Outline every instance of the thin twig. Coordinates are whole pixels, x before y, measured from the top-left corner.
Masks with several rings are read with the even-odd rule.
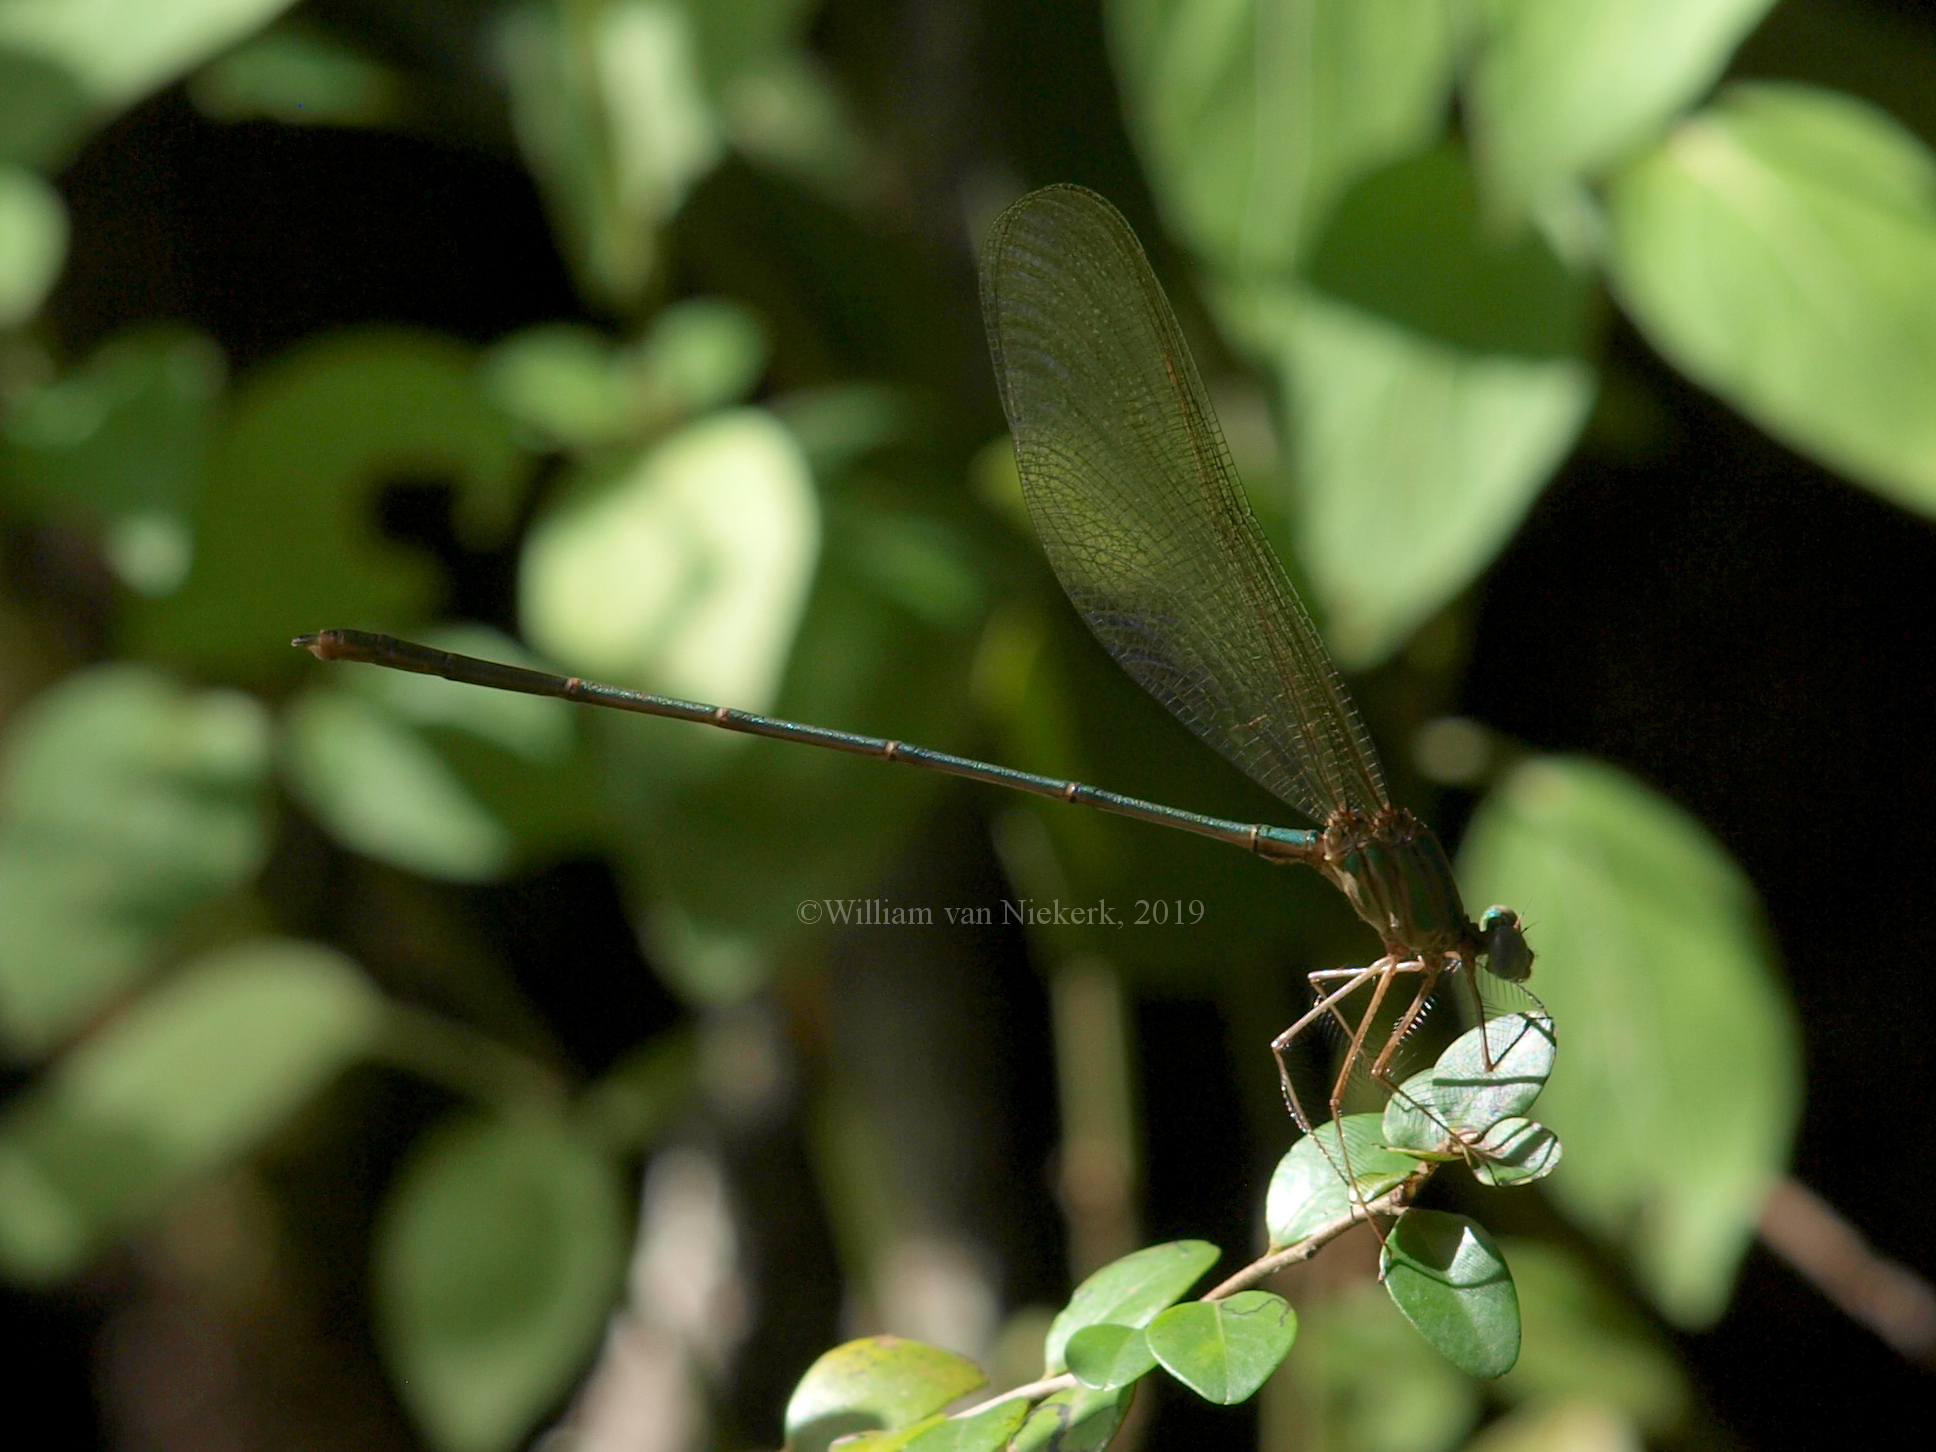
[[[1234,1273],[1201,1298],[1206,1301],[1221,1300],[1253,1286],[1283,1268],[1309,1259],[1327,1244],[1360,1222],[1398,1215],[1424,1178],[1415,1175],[1378,1199],[1361,1206],[1354,1206],[1350,1213],[1324,1225],[1311,1235],[1291,1246],[1271,1252]]]
[[[1904,1358],[1925,1367],[1936,1367],[1936,1291],[1914,1271],[1874,1251],[1856,1228],[1800,1181],[1789,1176],[1779,1181],[1764,1204],[1757,1227],[1764,1242],[1845,1313],[1882,1339]]]
[[[1236,1272],[1200,1298],[1204,1301],[1218,1301],[1257,1284],[1284,1267],[1312,1258],[1318,1251],[1357,1224],[1378,1217],[1397,1216],[1434,1167],[1428,1165],[1388,1193],[1324,1225],[1294,1245],[1270,1252]],[[955,1414],[954,1419],[966,1419],[1007,1401],[1027,1396],[1032,1402],[1081,1385],[1071,1373],[1064,1373],[1017,1386]]]

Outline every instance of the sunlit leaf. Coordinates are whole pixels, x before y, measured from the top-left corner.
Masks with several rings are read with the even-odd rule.
[[[1294,425],[1292,465],[1280,481],[1257,490],[1261,503],[1293,521],[1296,546],[1334,653],[1349,667],[1365,668],[1383,659],[1472,581],[1502,546],[1583,425],[1596,389],[1592,370],[1581,358],[1567,353],[1478,352],[1308,288],[1273,285],[1225,288],[1218,296],[1220,315],[1250,350],[1274,362]],[[1540,317],[1496,327],[1493,340],[1553,341],[1570,329],[1565,308],[1555,299]],[[1417,293],[1405,262],[1390,268],[1391,312]],[[1481,337],[1470,317],[1445,307],[1435,325]],[[1366,263],[1349,278],[1351,290],[1367,291],[1379,273]],[[1499,302],[1498,317],[1518,317],[1514,304]]]
[[[1297,1316],[1282,1298],[1265,1291],[1247,1290],[1218,1301],[1194,1301],[1171,1307],[1152,1320],[1146,1332],[1148,1345],[1167,1371],[1208,1401],[1223,1405],[1238,1403],[1253,1395],[1276,1369],[1292,1346],[1296,1334]]]
[[[724,299],[689,299],[662,310],[637,345],[622,350],[593,329],[577,324],[546,324],[511,335],[488,351],[484,365],[485,387],[498,404],[549,445],[583,449],[647,437],[686,417],[738,399],[756,380],[766,358],[765,341],[759,325],[745,309]]]
[[[1467,1032],[1451,1045],[1431,1068],[1407,1080],[1385,1107],[1382,1126],[1387,1144],[1428,1151],[1440,1150],[1448,1134],[1484,1134],[1502,1120],[1524,1114],[1537,1098],[1551,1074],[1557,1042],[1550,1017],[1509,1013]]]
[[[1318,1126],[1314,1132],[1299,1139],[1280,1161],[1272,1176],[1266,1198],[1266,1220],[1273,1249],[1293,1245],[1397,1186],[1420,1168],[1416,1159],[1385,1149],[1382,1120],[1378,1114],[1358,1114]]]
[[[291,790],[340,842],[369,856],[415,872],[456,881],[488,881],[500,875],[514,862],[516,843],[509,829],[477,801],[449,765],[408,723],[374,703],[340,688],[316,687],[297,699],[286,714],[283,757]]]
[[[1539,1111],[1567,1143],[1566,1161],[1547,1185],[1567,1214],[1626,1252],[1640,1286],[1679,1325],[1706,1325],[1723,1307],[1769,1186],[1785,1165],[1799,1102],[1796,1028],[1772,965],[1754,891],[1718,844],[1674,806],[1609,766],[1578,759],[1543,759],[1523,765],[1483,804],[1464,842],[1461,879],[1477,901],[1509,901],[1529,916],[1539,957],[1531,983],[1567,1034]]]
[[[578,751],[574,708],[563,701],[454,683],[437,677],[370,668],[337,666],[319,674],[321,687],[297,699],[290,712],[284,759],[294,792],[343,843],[401,867],[455,880],[485,879],[592,838],[598,812],[587,762]],[[542,663],[499,633],[477,626],[450,626],[419,633],[418,639],[434,647],[532,668]]]
[[[221,56],[190,80],[187,93],[199,111],[213,119],[230,122],[265,119],[288,125],[380,126],[397,120],[403,107],[400,78],[387,67],[319,31],[295,23],[279,24]]]
[[[1507,1242],[1525,1330],[1520,1361],[1497,1385],[1497,1391],[1511,1403],[1537,1405],[1572,1398],[1594,1398],[1618,1408],[1652,1436],[1664,1439],[1678,1426],[1691,1404],[1691,1391],[1673,1351],[1662,1336],[1620,1294],[1602,1283],[1571,1254],[1549,1243],[1518,1239]]]
[[[1011,1452],[1099,1452],[1115,1434],[1134,1394],[1134,1386],[1112,1391],[1101,1391],[1080,1387],[1051,1396],[1037,1405],[1010,1444]]]
[[[658,258],[657,232],[677,212],[689,190],[723,155],[717,121],[705,90],[688,7],[659,0],[616,0],[610,4],[578,9],[531,5],[511,10],[500,28],[500,47],[511,89],[512,115],[520,147],[546,192],[556,223],[568,241],[583,284],[599,301],[630,307],[642,294]]]
[[[721,99],[721,120],[734,147],[749,159],[836,200],[853,203],[869,191],[868,139],[844,98],[837,81],[811,52],[800,49],[769,56],[765,61],[745,67],[728,82]]]
[[[466,1117],[443,1127],[417,1146],[401,1171],[378,1229],[374,1273],[383,1348],[398,1390],[433,1446],[444,1452],[500,1452],[523,1443],[533,1420],[559,1397],[595,1345],[618,1292],[627,1221],[626,1196],[611,1166],[562,1125],[540,1118],[505,1120]]]
[[[157,963],[188,913],[253,876],[268,844],[264,788],[269,754],[268,719],[253,699],[227,690],[193,694],[156,673],[124,664],[74,675],[34,700],[9,725],[0,790],[0,1033],[16,1051],[39,1052],[55,1044]]]
[[[1101,1391],[1129,1385],[1156,1365],[1156,1357],[1143,1331],[1132,1327],[1105,1323],[1083,1327],[1072,1335],[1065,1346],[1064,1357],[1072,1374],[1085,1386]]]
[[[208,479],[195,516],[194,567],[183,590],[138,612],[132,631],[141,647],[225,670],[292,673],[302,664],[287,642],[296,633],[337,625],[406,625],[426,614],[436,595],[437,568],[425,553],[381,538],[376,507],[384,488],[398,483],[453,485],[455,522],[461,535],[479,545],[495,538],[509,522],[512,493],[523,465],[508,422],[482,395],[468,349],[446,338],[395,329],[367,329],[310,340],[246,378],[233,394],[228,420],[210,452]]]
[[[773,704],[805,604],[819,548],[819,515],[804,459],[791,435],[766,412],[745,408],[709,417],[639,456],[609,479],[586,483],[542,520],[526,542],[521,575],[521,619],[533,644],[581,674],[678,696],[763,711]]]
[[[1517,1361],[1521,1339],[1520,1312],[1510,1270],[1495,1244],[1481,1226],[1462,1216],[1413,1208],[1402,1214],[1387,1236],[1381,1259],[1381,1275],[1393,1300],[1426,1340],[1459,1369],[1482,1379],[1503,1376]]]
[[[1030,1408],[1026,1398],[1016,1398],[993,1406],[972,1417],[945,1420],[940,1424],[917,1435],[909,1444],[909,1452],[994,1452],[1007,1445],[1028,1416]]]
[[[66,255],[68,229],[66,209],[57,192],[33,171],[0,161],[0,329],[15,328],[32,316],[59,274]]]
[[[1312,1299],[1300,1313],[1298,1337],[1281,1374],[1290,1382],[1299,1432],[1314,1445],[1346,1452],[1449,1452],[1464,1442],[1479,1412],[1478,1386],[1433,1350],[1404,1319],[1383,1287],[1366,1277],[1342,1288],[1337,1294]],[[1283,1405],[1272,1396],[1265,1404],[1266,1419]]]
[[[1635,149],[1714,82],[1736,46],[1770,6],[1772,0],[1497,0],[1480,8],[1486,28],[1470,87],[1470,118],[1489,185],[1516,207],[1538,206],[1557,187],[1601,168]]]
[[[744,306],[725,298],[691,298],[663,309],[626,360],[638,391],[658,414],[669,416],[696,414],[738,400],[756,383],[767,359],[767,342],[761,325]]]
[[[1936,156],[1893,120],[1856,99],[1796,85],[1739,86],[1613,180],[1609,193],[1613,272],[1620,295],[1650,340],[1665,356],[1777,437],[1909,509],[1936,514],[1936,419],[1927,402],[1936,391]]]
[[[244,942],[193,963],[82,1043],[0,1121],[0,1263],[15,1278],[45,1280],[73,1273],[105,1239],[132,1226],[190,1180],[220,1168],[264,1140],[347,1065],[374,1046],[382,1023],[382,1002],[351,962],[318,945],[264,939]]]
[[[129,3],[125,0],[7,0],[0,8],[0,45],[49,59],[81,79],[99,105],[120,107],[140,98],[265,24],[290,5],[291,0],[170,0],[164,4]]]
[[[1131,124],[1159,201],[1173,230],[1205,260],[1232,273],[1283,272],[1295,261],[1341,191],[1365,171],[1431,143],[1444,124],[1454,59],[1452,9],[1440,0],[1230,0],[1212,5],[1182,0],[1113,0],[1107,9],[1108,33]]]
[[[839,1452],[900,1452],[922,1436],[941,1427],[947,1420],[943,1414],[937,1413],[911,1425],[892,1430],[877,1430],[848,1434],[837,1439],[835,1446]]]
[[[1217,1247],[1202,1241],[1184,1240],[1143,1248],[1106,1265],[1086,1278],[1051,1324],[1045,1346],[1045,1368],[1051,1375],[1067,1369],[1064,1352],[1071,1335],[1086,1326],[1108,1323],[1137,1328],[1145,1327],[1156,1315],[1179,1299],[1221,1255]]]
[[[579,447],[609,443],[624,438],[636,422],[616,362],[616,347],[609,339],[589,326],[576,323],[549,323],[529,328],[505,337],[488,350],[482,361],[484,387],[494,401],[546,445]]]
[[[922,1343],[887,1334],[853,1340],[820,1356],[797,1384],[787,1405],[785,1420],[789,1452],[821,1452],[837,1437],[878,1429],[892,1431],[916,1424],[987,1381],[984,1373],[965,1357]]]

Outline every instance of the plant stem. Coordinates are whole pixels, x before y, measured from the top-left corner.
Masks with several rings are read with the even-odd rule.
[[[392,1004],[380,1056],[386,1062],[501,1112],[520,1112],[538,1106],[562,1107],[569,1094],[564,1080],[549,1067],[465,1025],[408,1005]]]

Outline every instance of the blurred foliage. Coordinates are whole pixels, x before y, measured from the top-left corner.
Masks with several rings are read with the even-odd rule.
[[[697,1122],[748,1125],[789,1092],[834,1102],[857,1054],[826,1039],[829,928],[800,905],[870,900],[913,857],[943,789],[918,773],[661,722],[588,720],[559,703],[309,662],[287,640],[321,626],[393,629],[458,650],[960,750],[1252,821],[1282,818],[1091,649],[1034,554],[982,377],[960,373],[968,242],[955,234],[1021,189],[1004,162],[968,178],[945,225],[924,214],[858,18],[794,0],[525,0],[465,20],[485,125],[360,7],[240,0],[0,0],[0,499],[12,527],[76,541],[111,606],[87,648],[27,651],[0,750],[0,1036],[23,1084],[0,1114],[0,1271],[26,1284],[60,1281],[236,1167],[303,1160],[307,1117],[382,1064],[438,1086],[373,1232],[370,1273],[385,1364],[429,1446],[496,1452],[521,1444],[649,1303],[689,1401],[725,1383],[730,1275],[682,1322],[651,1287],[653,1219],[623,1192],[641,1154]],[[1101,21],[1126,126],[1213,374],[1254,503],[1348,669],[1370,672],[1374,725],[1416,727],[1455,698],[1458,653],[1433,650],[1592,417],[1614,308],[1675,367],[1781,441],[1900,508],[1936,516],[1929,406],[1936,355],[1936,157],[1867,101],[1795,84],[1715,84],[1767,6],[1754,0],[1106,0]],[[1653,790],[1604,763],[1527,756],[1484,792],[1460,862],[1471,896],[1526,912],[1563,1045],[1543,1108],[1568,1150],[1542,1193],[1578,1240],[1487,1239],[1465,1218],[1428,1210],[1385,1249],[1399,1303],[1420,1324],[1471,1310],[1446,1284],[1518,1285],[1519,1359],[1439,1360],[1361,1280],[1300,1305],[1302,1333],[1263,1395],[1266,1445],[1420,1452],[1471,1446],[1545,1448],[1696,1437],[1695,1397],[1650,1317],[1697,1329],[1720,1316],[1800,1112],[1798,1038],[1752,886],[1713,838]],[[232,381],[214,337],[158,316],[70,355],[45,310],[71,242],[61,169],[115,118],[175,83],[209,123],[392,128],[499,147],[529,168],[584,309],[477,345],[387,319],[303,338]],[[1029,943],[1045,970],[1098,953],[1139,990],[1283,1009],[1278,984],[1367,949],[1323,885],[1110,819],[1001,802],[996,845],[1017,897],[1216,904],[1198,931],[1040,924]],[[787,1415],[796,1449],[867,1429],[930,1448],[1102,1446],[1129,1406],[1108,1368],[1163,1366],[1216,1401],[1250,1394],[1289,1344],[1184,1293],[1209,1262],[1179,1241],[1188,1276],[1111,1290],[1107,1315],[1070,1302],[1018,1378],[1062,1370],[1075,1332],[1128,1326],[1084,1343],[1097,1380],[1014,1418],[924,1425],[982,1375],[952,1352],[868,1339],[814,1362]],[[692,1026],[567,1083],[545,1027],[453,929],[394,928],[427,961],[465,964],[429,990],[358,958],[355,933],[385,909],[590,859],[611,873],[629,927]],[[1280,1162],[1266,1218],[1280,1245],[1339,1208],[1337,1179],[1309,1148]],[[397,490],[430,490],[447,516],[442,556],[384,526]],[[503,565],[502,619],[477,623],[450,567],[456,557]],[[879,1311],[884,1247],[842,1245],[856,1318]],[[1065,1189],[1097,1163],[1133,1184],[1130,1150],[1065,1145]],[[1351,1157],[1374,1196],[1413,1162],[1367,1143]]]

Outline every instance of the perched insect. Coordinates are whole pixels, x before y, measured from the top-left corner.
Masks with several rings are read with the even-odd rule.
[[[1083,188],[1056,185],[1025,196],[997,220],[983,256],[982,293],[989,340],[1030,514],[1057,577],[1082,618],[1122,667],[1194,732],[1318,827],[1306,830],[1225,820],[905,744],[506,666],[356,631],[328,630],[296,640],[322,659],[359,661],[879,757],[1195,832],[1324,875],[1378,934],[1385,953],[1371,965],[1310,972],[1316,1005],[1272,1042],[1290,1111],[1306,1132],[1316,1123],[1299,1094],[1285,1054],[1301,1033],[1322,1022],[1338,1026],[1346,1040],[1325,1101],[1335,1119],[1355,1074],[1395,1091],[1395,1058],[1443,984],[1481,1021],[1488,1012],[1479,972],[1504,985],[1524,981],[1534,960],[1515,913],[1497,906],[1471,921],[1438,838],[1408,810],[1392,804],[1368,737],[1316,630],[1249,508],[1177,321],[1130,227],[1107,201]],[[1488,1069],[1494,1048],[1479,1036]]]

